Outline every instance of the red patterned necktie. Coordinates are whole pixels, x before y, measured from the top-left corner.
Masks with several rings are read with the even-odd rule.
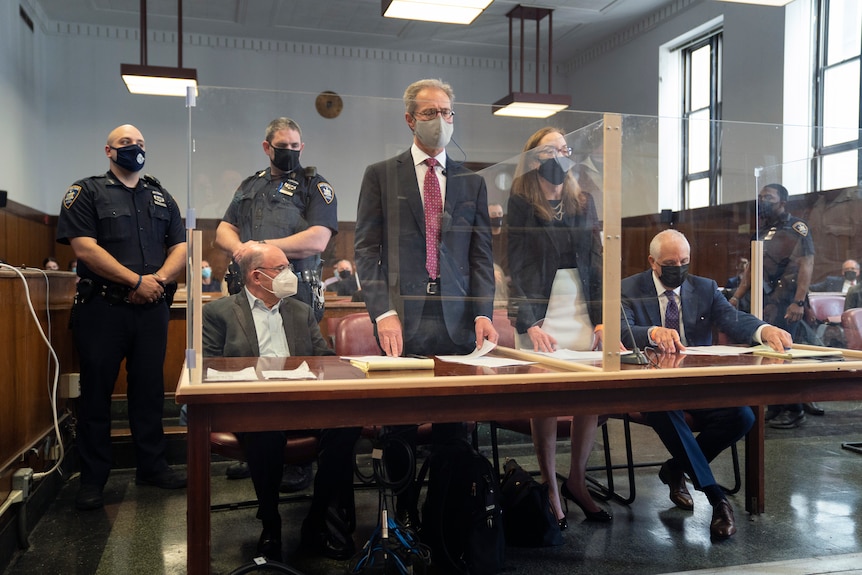
[[[426,236],[426,268],[431,279],[437,279],[439,272],[438,250],[440,233],[440,222],[442,211],[442,203],[440,185],[435,170],[438,161],[433,158],[427,158],[424,162],[428,167],[425,177],[423,187]]]
[[[679,308],[676,302],[675,295],[672,290],[666,290],[665,294],[668,300],[667,306],[665,312],[665,327],[679,331],[680,322]]]

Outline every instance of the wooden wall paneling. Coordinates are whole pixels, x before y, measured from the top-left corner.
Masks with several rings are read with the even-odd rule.
[[[49,368],[47,348],[31,316],[22,282],[16,273],[0,270],[0,360],[6,368],[0,371],[0,470],[14,464],[19,452],[42,438],[52,425],[53,418],[50,406],[48,381],[49,373],[53,376],[53,365]],[[75,279],[70,273],[51,274],[51,295],[52,337],[61,366],[76,366],[67,335],[61,330],[68,322],[68,314],[74,293]],[[46,307],[46,283],[43,275],[35,271],[25,271],[31,298],[44,329],[47,334]]]

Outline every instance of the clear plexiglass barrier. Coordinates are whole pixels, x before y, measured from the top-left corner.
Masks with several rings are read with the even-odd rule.
[[[618,341],[642,340],[640,328],[664,322],[667,304],[655,293],[658,285],[671,286],[688,275],[697,276],[698,298],[712,298],[716,289],[729,304],[789,330],[800,343],[841,347],[849,345],[841,320],[845,300],[854,299],[852,260],[862,259],[862,243],[857,232],[862,216],[858,185],[820,190],[823,182],[858,181],[857,149],[834,161],[792,151],[812,149],[810,127],[722,122],[683,123],[682,119],[566,111],[542,120],[494,116],[491,106],[454,102],[453,130],[444,170],[440,287],[427,287],[427,277],[417,278],[415,261],[424,259],[424,218],[418,178],[425,166],[377,167],[362,184],[368,166],[408,152],[414,140],[400,96],[375,98],[201,87],[189,114],[188,194],[175,194],[193,231],[187,280],[189,364],[201,358],[200,309],[221,293],[208,291],[214,282],[222,289],[232,256],[220,226],[239,188],[263,190],[249,221],[235,228],[242,240],[274,240],[271,220],[288,202],[307,206],[324,228],[339,227],[319,259],[304,252],[292,258],[300,285],[332,284],[337,260],[350,260],[369,309],[378,310],[389,294],[399,292],[407,303],[421,289],[440,289],[443,306],[461,310],[465,318],[490,313],[507,346],[529,349],[556,344],[557,350],[590,351],[599,332],[605,337],[599,366],[619,370],[621,356]],[[270,121],[286,115],[302,128],[299,160],[281,157],[286,175],[272,178],[264,134]],[[699,344],[706,335],[686,314],[686,296],[682,299],[683,335]],[[663,230],[681,231],[691,248],[688,254],[664,244],[679,239],[671,233],[652,241]],[[285,229],[306,229],[289,208],[282,215]],[[388,203],[378,193],[388,177],[395,179]],[[200,261],[210,264],[212,281],[203,286]],[[826,314],[815,300],[826,296],[833,296]],[[344,300],[326,291],[325,304]]]

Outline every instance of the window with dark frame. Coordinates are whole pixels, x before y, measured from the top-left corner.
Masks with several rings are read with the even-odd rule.
[[[859,134],[862,129],[862,3],[857,0],[820,0],[819,11],[817,70],[817,80],[815,88],[815,125],[819,127],[813,131],[813,144],[815,151],[813,178],[814,189],[821,190],[838,189],[862,184],[862,139]]]
[[[684,79],[683,86],[682,145],[682,207],[686,209],[717,205],[720,197],[720,127],[717,121],[721,119],[721,88],[720,84],[722,31],[715,31],[691,43],[681,49]]]

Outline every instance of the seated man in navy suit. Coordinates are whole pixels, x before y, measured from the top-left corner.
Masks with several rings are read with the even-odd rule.
[[[298,280],[283,251],[269,243],[253,244],[240,262],[244,288],[239,293],[207,304],[203,309],[203,352],[205,357],[271,357],[333,355],[320,332],[312,308],[290,296],[296,293]],[[347,559],[356,551],[350,535],[355,524],[352,477],[354,445],[361,432],[360,428],[321,429],[317,472],[314,482],[314,492],[309,512],[302,525],[302,550],[340,560]],[[258,543],[257,553],[275,561],[282,561],[281,524],[278,506],[286,433],[281,430],[237,434],[247,459],[258,500],[258,516],[264,527]]]
[[[665,230],[656,235],[650,244],[648,261],[651,269],[622,280],[621,287],[625,317],[621,329],[623,343],[628,347],[653,347],[663,354],[673,354],[684,350],[686,345],[711,345],[713,326],[739,343],[764,343],[779,351],[790,348],[792,341],[790,334],[733,307],[721,293],[714,280],[687,274],[690,261],[690,246],[684,235],[675,230]],[[733,510],[722,489],[715,480],[708,464],[722,451],[743,437],[753,425],[754,415],[749,407],[689,410],[702,432],[695,438],[681,410],[646,414],[649,423],[654,428],[672,456],[661,468],[659,478],[670,487],[670,499],[680,508],[693,510],[693,500],[685,485],[685,473],[689,475],[696,489],[703,491],[713,508],[710,532],[714,539],[728,538],[736,532]]]

